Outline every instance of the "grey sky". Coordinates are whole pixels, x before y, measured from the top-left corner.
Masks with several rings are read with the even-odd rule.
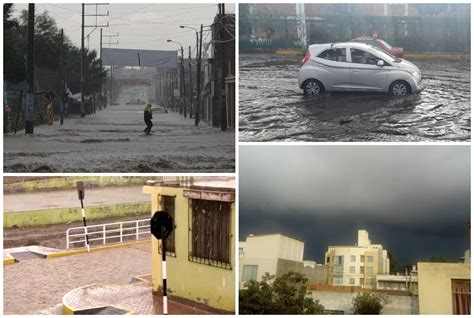
[[[103,34],[107,35],[119,33],[119,45],[109,45],[116,48],[134,48],[164,50],[172,50],[179,49],[179,44],[167,43],[167,39],[179,42],[186,48],[190,45],[194,49],[196,42],[195,30],[189,29],[181,29],[179,25],[186,25],[197,29],[202,24],[211,25],[215,16],[218,12],[217,3],[179,3],[175,4],[163,3],[138,3],[134,4],[118,3],[110,3],[110,5],[98,5],[98,12],[102,14],[109,12],[109,17],[97,17],[97,24],[105,25],[109,21],[109,27],[103,27]],[[36,3],[36,12],[47,11],[56,21],[59,27],[64,29],[67,36],[79,47],[81,34],[81,4]],[[85,41],[85,47],[98,50],[100,41],[99,28],[91,34],[90,39]],[[96,14],[96,5],[86,5],[86,14]],[[27,9],[27,3],[15,4],[15,9],[19,15],[20,9]],[[235,13],[235,4],[226,4],[226,13]],[[91,25],[96,23],[95,17],[87,17],[85,24]],[[116,42],[116,38],[104,37],[104,43],[111,42]],[[203,38],[205,40],[210,38],[210,32],[206,32]],[[85,35],[91,32],[94,28],[86,28]],[[103,47],[110,47],[107,43]]]
[[[306,257],[322,262],[327,245],[354,244],[356,240],[356,230],[363,227],[370,231],[372,242],[382,243],[402,262],[412,262],[432,256],[442,256],[455,260],[468,248],[467,227],[466,223],[470,217],[470,164],[469,147],[461,146],[292,146],[244,146],[240,148],[240,230],[241,238],[250,233],[284,232],[306,239]]]

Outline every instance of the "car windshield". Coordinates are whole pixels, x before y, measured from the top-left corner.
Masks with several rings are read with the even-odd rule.
[[[377,51],[377,52],[382,58],[386,60],[390,60],[397,63],[401,62],[401,59],[377,47],[373,46],[371,48]]]
[[[384,45],[389,49],[391,50],[393,47],[389,44],[383,40],[378,39],[379,43],[380,42]]]

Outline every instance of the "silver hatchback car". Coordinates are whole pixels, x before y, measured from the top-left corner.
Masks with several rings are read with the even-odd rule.
[[[417,91],[421,89],[420,83],[421,79],[420,71],[416,65],[403,59],[398,58],[373,46],[363,43],[348,42],[346,43],[322,44],[311,45],[305,57],[302,61],[298,77],[299,87],[304,90],[305,95],[316,95],[324,91],[360,91],[387,92],[396,96],[403,96]]]

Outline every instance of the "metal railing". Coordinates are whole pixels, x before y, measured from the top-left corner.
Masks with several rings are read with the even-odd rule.
[[[141,219],[137,220],[120,222],[94,225],[87,226],[87,232],[89,239],[89,243],[91,246],[104,245],[115,243],[144,239],[150,235],[150,219]],[[75,227],[67,229],[66,234],[66,241],[67,249],[74,248],[81,248],[86,246],[86,232],[84,226],[80,227]]]

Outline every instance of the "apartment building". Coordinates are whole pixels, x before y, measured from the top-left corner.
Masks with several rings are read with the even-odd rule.
[[[365,289],[376,289],[376,279],[377,275],[389,275],[390,261],[387,256],[387,252],[381,244],[372,244],[369,238],[369,233],[365,230],[359,230],[357,244],[353,246],[329,246],[325,256],[325,264],[328,270],[328,285],[359,286]]]
[[[293,237],[282,234],[269,234],[267,235],[249,235],[244,242],[239,242],[239,274],[240,287],[243,288],[245,283],[251,280],[260,280],[265,273],[272,275],[280,276],[290,271],[304,274],[310,283],[326,283],[327,279],[327,273],[324,266],[313,261],[303,261],[304,249],[304,241]]]

